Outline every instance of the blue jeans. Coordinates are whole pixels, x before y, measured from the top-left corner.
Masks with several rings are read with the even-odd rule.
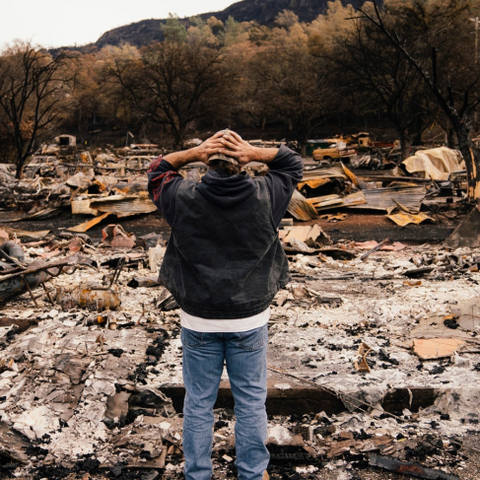
[[[186,392],[184,403],[183,446],[185,461],[185,480],[209,480],[212,475],[212,451],[214,416],[213,411],[225,361],[235,404],[234,410],[236,418],[235,433],[236,463],[239,480],[261,480],[269,462],[269,453],[265,445],[267,433],[267,417],[265,407],[267,391],[266,381],[267,375],[266,355],[267,345],[267,325],[245,332],[233,333],[202,333],[193,331],[183,327],[181,334],[183,349],[183,376]]]

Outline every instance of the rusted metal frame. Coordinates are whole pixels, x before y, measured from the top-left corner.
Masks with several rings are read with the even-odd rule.
[[[55,166],[76,167],[83,167],[81,168],[90,167],[94,167],[94,165],[93,164],[77,162],[77,163],[60,162]]]
[[[62,272],[64,267],[71,267],[75,269],[78,268],[78,265],[72,264],[68,262],[60,262],[53,264],[48,264],[37,266],[39,267],[27,268],[21,272],[13,273],[5,278],[0,280],[3,280],[17,276],[22,276],[22,275],[34,273],[43,271],[47,271],[47,273],[53,277],[57,276]],[[48,270],[57,269],[60,271],[57,273],[53,273]]]
[[[49,292],[46,287],[44,283],[42,283],[42,286],[49,301],[53,306],[54,304],[54,302],[51,297]]]
[[[118,281],[120,275],[122,270],[125,263],[125,257],[121,257],[118,262],[116,266],[115,271],[110,284],[109,287],[110,289],[112,285]]]
[[[47,264],[32,268],[26,268],[19,272],[13,273],[2,278],[0,278],[0,282],[14,281],[15,278],[19,278],[21,283],[25,286],[26,291],[30,292],[35,303],[36,304],[35,300],[31,291],[33,288],[25,276],[30,275],[33,277],[30,281],[34,286],[34,288],[44,284],[47,281],[63,273],[73,274],[79,266],[71,263],[72,257],[69,262],[59,262],[56,264]],[[16,291],[14,287],[3,299],[0,303],[2,305],[16,297],[22,295],[25,291]],[[74,269],[70,272],[67,271],[70,266]],[[42,274],[47,277],[43,279],[39,278]],[[76,261],[82,263],[81,259]]]
[[[75,264],[71,267],[73,268],[71,272],[65,268],[69,266],[63,266],[60,268],[58,273],[54,275],[47,271],[47,273],[52,274],[51,278],[58,276],[62,273],[66,274],[67,275],[73,275],[77,269],[78,268]],[[51,297],[50,294],[45,285],[45,282],[41,284],[44,290],[47,297],[52,305],[56,304],[55,303]],[[49,279],[45,281],[49,281],[51,279]]]
[[[38,272],[45,271],[50,277],[41,283],[41,287],[42,286],[52,306],[54,303],[50,295],[45,286],[45,283],[51,279],[56,277],[63,273],[71,275],[77,270],[77,266],[73,265],[73,272],[69,272],[64,269],[70,265],[63,265],[60,267],[52,267],[54,268],[58,268],[58,273],[53,273],[49,271],[50,266],[46,266],[45,268],[38,268]],[[36,307],[38,307],[38,304],[31,288],[27,280],[26,279],[24,274],[19,275],[22,279]]]
[[[109,285],[106,287],[98,287],[94,289],[96,290],[110,290],[113,284],[117,282],[121,273],[122,270],[125,263],[125,257],[121,257],[117,263],[115,270]]]
[[[400,182],[404,182],[422,184],[435,183],[431,179],[427,178],[413,177],[402,176],[388,175],[381,175],[367,174],[358,175],[364,180],[368,182],[372,181],[393,182],[397,181]]]
[[[16,273],[20,273],[24,271],[26,267],[22,266],[15,266],[17,267],[13,267],[8,270],[6,270],[0,271],[0,277],[5,276],[11,275]]]
[[[103,166],[95,166],[94,169],[100,171],[104,170],[109,171],[114,171],[119,170],[119,167],[117,166],[113,167]]]
[[[26,279],[24,275],[21,275],[22,280],[28,291],[36,307],[38,308],[38,303],[37,303],[29,284]]]

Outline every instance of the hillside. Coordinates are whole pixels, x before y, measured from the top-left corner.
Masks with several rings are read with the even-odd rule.
[[[325,12],[327,8],[328,0],[243,0],[228,7],[224,10],[214,14],[218,19],[225,21],[231,15],[237,22],[252,21],[256,21],[260,24],[270,26],[272,25],[277,15],[284,10],[290,10],[296,14],[301,22],[309,22],[315,19],[319,15]],[[350,4],[356,7],[364,3],[362,0],[341,0],[345,4]],[[202,18],[207,18],[211,16],[211,13],[201,15]]]
[[[224,22],[231,16],[238,22],[255,21],[262,25],[272,26],[277,15],[284,10],[289,10],[295,13],[301,22],[310,22],[326,10],[328,0],[244,0],[233,4],[221,12],[209,12],[199,15],[204,19],[214,16]],[[143,46],[155,41],[162,41],[163,37],[160,26],[166,19],[149,19],[116,28],[106,32],[93,45],[99,49],[107,45],[118,45],[123,42],[127,42],[138,47]],[[356,7],[363,4],[363,0],[342,0],[344,4],[350,4]],[[188,19],[182,19],[183,24],[188,25]]]

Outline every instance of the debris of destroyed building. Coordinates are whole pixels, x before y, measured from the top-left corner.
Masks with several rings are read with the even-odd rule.
[[[279,232],[295,279],[275,297],[269,329],[269,439],[271,478],[323,478],[331,472],[333,478],[360,478],[364,468],[414,474],[422,478],[472,478],[472,459],[478,457],[479,387],[480,370],[478,296],[479,246],[454,233],[463,213],[461,161],[454,163],[455,152],[423,152],[399,170],[392,168],[359,172],[352,157],[348,165],[333,161],[320,167],[312,160]],[[168,293],[155,279],[168,236],[126,227],[125,218],[146,218],[150,211],[143,175],[148,158],[135,159],[135,166],[112,150],[79,156],[77,150],[67,162],[58,156],[23,181],[15,180],[8,169],[2,170],[0,245],[0,468],[3,478],[96,478],[180,478],[182,461],[181,438],[182,396],[178,307]],[[350,215],[371,215],[387,215],[393,232],[445,222],[453,233],[446,240],[409,244],[385,236],[360,242],[334,231]],[[222,382],[216,411],[214,465],[219,478],[234,477],[233,412],[228,383]],[[63,212],[69,214],[70,226],[50,220]],[[201,175],[201,165],[184,171],[184,175]],[[466,217],[473,226],[477,221],[472,212]],[[28,229],[32,222],[45,228]]]

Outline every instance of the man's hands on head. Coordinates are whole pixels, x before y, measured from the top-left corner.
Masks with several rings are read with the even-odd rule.
[[[207,139],[201,144],[188,150],[174,152],[162,157],[171,164],[174,168],[178,169],[190,163],[198,161],[202,162],[206,164],[209,157],[214,154],[220,153],[235,158],[240,165],[245,165],[253,161],[267,163],[274,159],[278,152],[278,148],[266,148],[256,147],[244,140],[237,133],[230,130],[222,130]]]
[[[258,155],[256,152],[257,148],[244,141],[237,133],[230,130],[222,130],[206,140],[200,145],[195,148],[198,159],[206,164],[208,159],[211,155],[220,153],[235,158],[242,165],[256,159]]]
[[[226,130],[221,139],[222,144],[224,148],[220,153],[223,153],[236,159],[240,165],[244,165],[256,159],[258,155],[256,152],[257,148],[250,144],[234,131]]]
[[[224,146],[222,138],[225,132],[221,131],[210,137],[201,144],[194,148],[197,160],[202,162],[206,164],[209,157],[214,154],[219,153],[223,153]]]
[[[219,153],[235,158],[240,165],[245,165],[253,161],[267,163],[274,159],[278,152],[278,148],[267,148],[255,147],[248,142],[242,139],[240,135],[233,131],[227,129],[219,132],[207,139],[199,146],[195,147],[196,151],[197,159],[205,163],[211,155]]]
[[[199,161],[205,163],[207,163],[208,158],[215,153],[217,153],[224,147],[220,140],[223,135],[223,132],[217,132],[217,133],[203,142],[199,145],[190,149],[171,153],[164,156],[163,159],[169,162],[177,170],[190,163]]]
[[[267,148],[255,147],[248,142],[242,139],[243,138],[234,131],[226,130],[221,138],[221,141],[225,148],[219,152],[237,159],[240,165],[245,165],[253,161],[257,161],[267,163],[275,158],[278,151],[276,148]]]

